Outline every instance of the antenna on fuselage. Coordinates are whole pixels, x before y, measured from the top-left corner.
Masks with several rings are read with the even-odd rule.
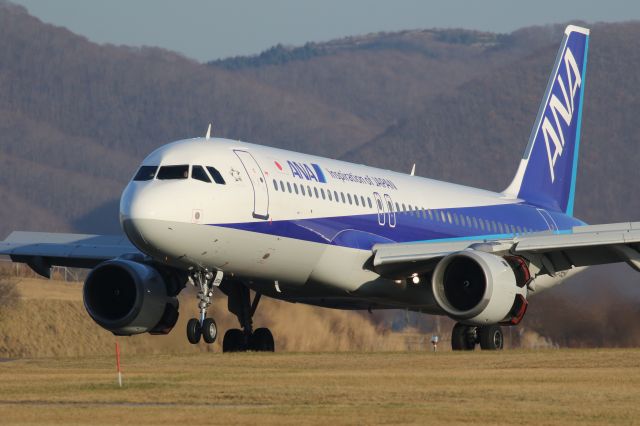
[[[206,140],[210,140],[212,125],[213,124],[209,123],[207,131],[205,137]]]
[[[413,176],[415,175],[415,171],[416,165],[414,162],[411,170],[410,175]]]

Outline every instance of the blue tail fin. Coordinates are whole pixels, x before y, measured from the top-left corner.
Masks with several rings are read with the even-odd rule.
[[[532,204],[554,211],[559,211],[572,215],[573,211],[582,110],[588,47],[589,30],[571,25],[566,28],[562,44],[557,56],[554,67],[525,152],[516,175],[510,186],[505,190],[505,194],[522,199]]]

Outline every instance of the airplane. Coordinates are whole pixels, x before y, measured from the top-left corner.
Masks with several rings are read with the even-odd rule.
[[[268,328],[253,328],[253,318],[262,296],[328,308],[361,310],[402,309],[456,319],[451,336],[452,350],[498,350],[504,347],[503,326],[517,326],[525,315],[530,297],[590,265],[624,262],[640,272],[640,222],[590,225],[573,216],[589,33],[588,29],[570,25],[566,30],[524,154],[511,184],[502,192],[493,192],[406,174],[212,136],[210,126],[205,137],[182,140],[163,146],[148,155],[120,196],[120,222],[125,236],[115,236],[14,232],[0,244],[0,252],[48,278],[52,265],[91,269],[83,286],[83,301],[89,316],[99,325],[116,335],[167,334],[175,326],[179,312],[177,296],[188,283],[196,287],[200,317],[188,320],[187,336],[189,343],[213,343],[219,334],[215,320],[207,315],[216,287],[228,298],[228,310],[237,317],[240,327],[225,331],[222,351],[275,351],[274,337]]]

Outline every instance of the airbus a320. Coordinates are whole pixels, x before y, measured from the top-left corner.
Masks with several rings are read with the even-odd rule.
[[[585,266],[624,261],[640,272],[640,221],[590,226],[573,216],[589,34],[588,29],[568,25],[529,140],[513,181],[503,192],[492,192],[340,161],[226,139],[206,137],[178,141],[159,148],[146,157],[120,197],[120,220],[125,236],[111,236],[14,232],[0,245],[0,252],[16,262],[23,262],[42,275],[49,276],[52,265],[91,268],[82,289],[86,311],[97,324],[117,335],[170,333],[178,318],[178,294],[188,283],[196,287],[200,316],[187,321],[188,341],[214,343],[219,331],[208,311],[217,286],[228,298],[229,311],[237,316],[239,327],[225,331],[222,351],[272,351],[276,348],[269,328],[254,328],[252,319],[262,296],[336,309],[405,309],[432,315],[445,315],[457,321],[450,338],[453,350],[503,349],[502,326],[515,326],[523,319],[531,296],[554,285]]]

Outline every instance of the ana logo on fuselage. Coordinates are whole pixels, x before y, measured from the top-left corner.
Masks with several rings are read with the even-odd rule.
[[[288,164],[294,177],[311,181],[315,181],[319,183],[326,183],[326,179],[322,170],[317,164],[312,163],[310,165],[303,163],[299,163],[292,161],[287,161]]]
[[[580,71],[571,50],[567,48],[563,60],[567,86],[559,69],[557,79],[557,85],[553,86],[550,99],[545,114],[541,128],[544,138],[549,162],[551,182],[554,182],[555,178],[554,168],[557,160],[562,155],[565,144],[565,136],[561,126],[560,117],[568,127],[571,125],[572,120],[575,109],[575,96],[582,83]],[[561,91],[563,103],[558,97]],[[553,122],[549,119],[553,116]]]

